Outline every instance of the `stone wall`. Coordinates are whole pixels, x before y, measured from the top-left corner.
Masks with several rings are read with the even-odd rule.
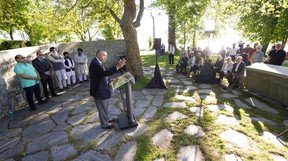
[[[267,64],[257,63],[255,63],[250,66],[248,66],[246,70],[247,76],[246,78],[247,82],[247,89],[250,91],[277,101],[286,106],[288,105],[288,83],[287,85],[288,79],[288,68],[286,67]]]
[[[47,56],[50,47],[54,46],[58,49],[58,53],[61,54],[66,51],[70,53],[70,57],[73,58],[76,53],[78,48],[82,48],[84,52],[87,56],[89,60],[88,65],[89,65],[91,61],[95,56],[96,51],[100,49],[108,51],[108,58],[105,64],[108,66],[114,65],[116,63],[120,56],[124,56],[126,51],[125,44],[124,40],[105,41],[101,41],[79,42],[73,42],[65,43],[53,44],[16,49],[0,51],[0,67],[1,65],[0,74],[1,75],[0,82],[0,120],[4,116],[3,113],[6,109],[11,108],[16,109],[16,110],[26,105],[25,94],[24,90],[21,88],[19,78],[16,77],[13,71],[14,66],[16,62],[14,58],[17,54],[21,54],[26,57],[28,61],[32,61],[36,56],[36,51],[40,50]]]

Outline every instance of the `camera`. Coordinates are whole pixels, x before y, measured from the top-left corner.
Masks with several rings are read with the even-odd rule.
[[[243,50],[244,46],[245,43],[241,41],[238,42],[238,46],[241,50],[242,48]]]

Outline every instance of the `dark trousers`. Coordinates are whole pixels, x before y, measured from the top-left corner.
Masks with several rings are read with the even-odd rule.
[[[223,71],[220,71],[219,74],[221,81],[223,79],[225,75]]]
[[[37,82],[34,86],[22,88],[24,89],[26,94],[26,98],[28,102],[29,106],[32,110],[35,110],[36,108],[33,97],[33,93],[34,93],[36,98],[38,101],[38,102],[42,102],[41,93],[40,87],[38,83]]]
[[[169,56],[169,64],[174,64],[174,55],[170,53]]]
[[[230,55],[232,61],[234,62],[236,57],[236,55]]]
[[[49,85],[49,89],[51,93],[52,97],[53,96],[57,95],[55,91],[54,85],[53,84],[52,79],[53,78],[49,77],[46,79],[41,79],[41,81],[43,88],[44,94],[47,99],[49,99],[49,93],[47,88],[47,84]]]
[[[240,81],[242,77],[241,75],[233,75],[231,72],[228,76],[227,74],[227,80],[228,78],[229,85],[234,85],[232,86],[239,87],[240,85]]]
[[[194,72],[194,74],[198,73],[201,69],[201,66],[195,65],[193,65],[190,69],[191,72]]]

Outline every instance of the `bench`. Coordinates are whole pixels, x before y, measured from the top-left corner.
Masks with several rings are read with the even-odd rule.
[[[278,101],[284,105],[288,105],[288,69],[287,67],[272,65],[259,63],[255,63],[250,66],[247,66],[246,71],[247,76],[245,81],[247,82],[247,89],[252,92],[256,93],[274,100]]]

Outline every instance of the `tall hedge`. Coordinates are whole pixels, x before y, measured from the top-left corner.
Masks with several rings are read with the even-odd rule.
[[[0,50],[6,50],[19,48],[33,46],[31,42],[30,41],[20,40],[0,40]]]

